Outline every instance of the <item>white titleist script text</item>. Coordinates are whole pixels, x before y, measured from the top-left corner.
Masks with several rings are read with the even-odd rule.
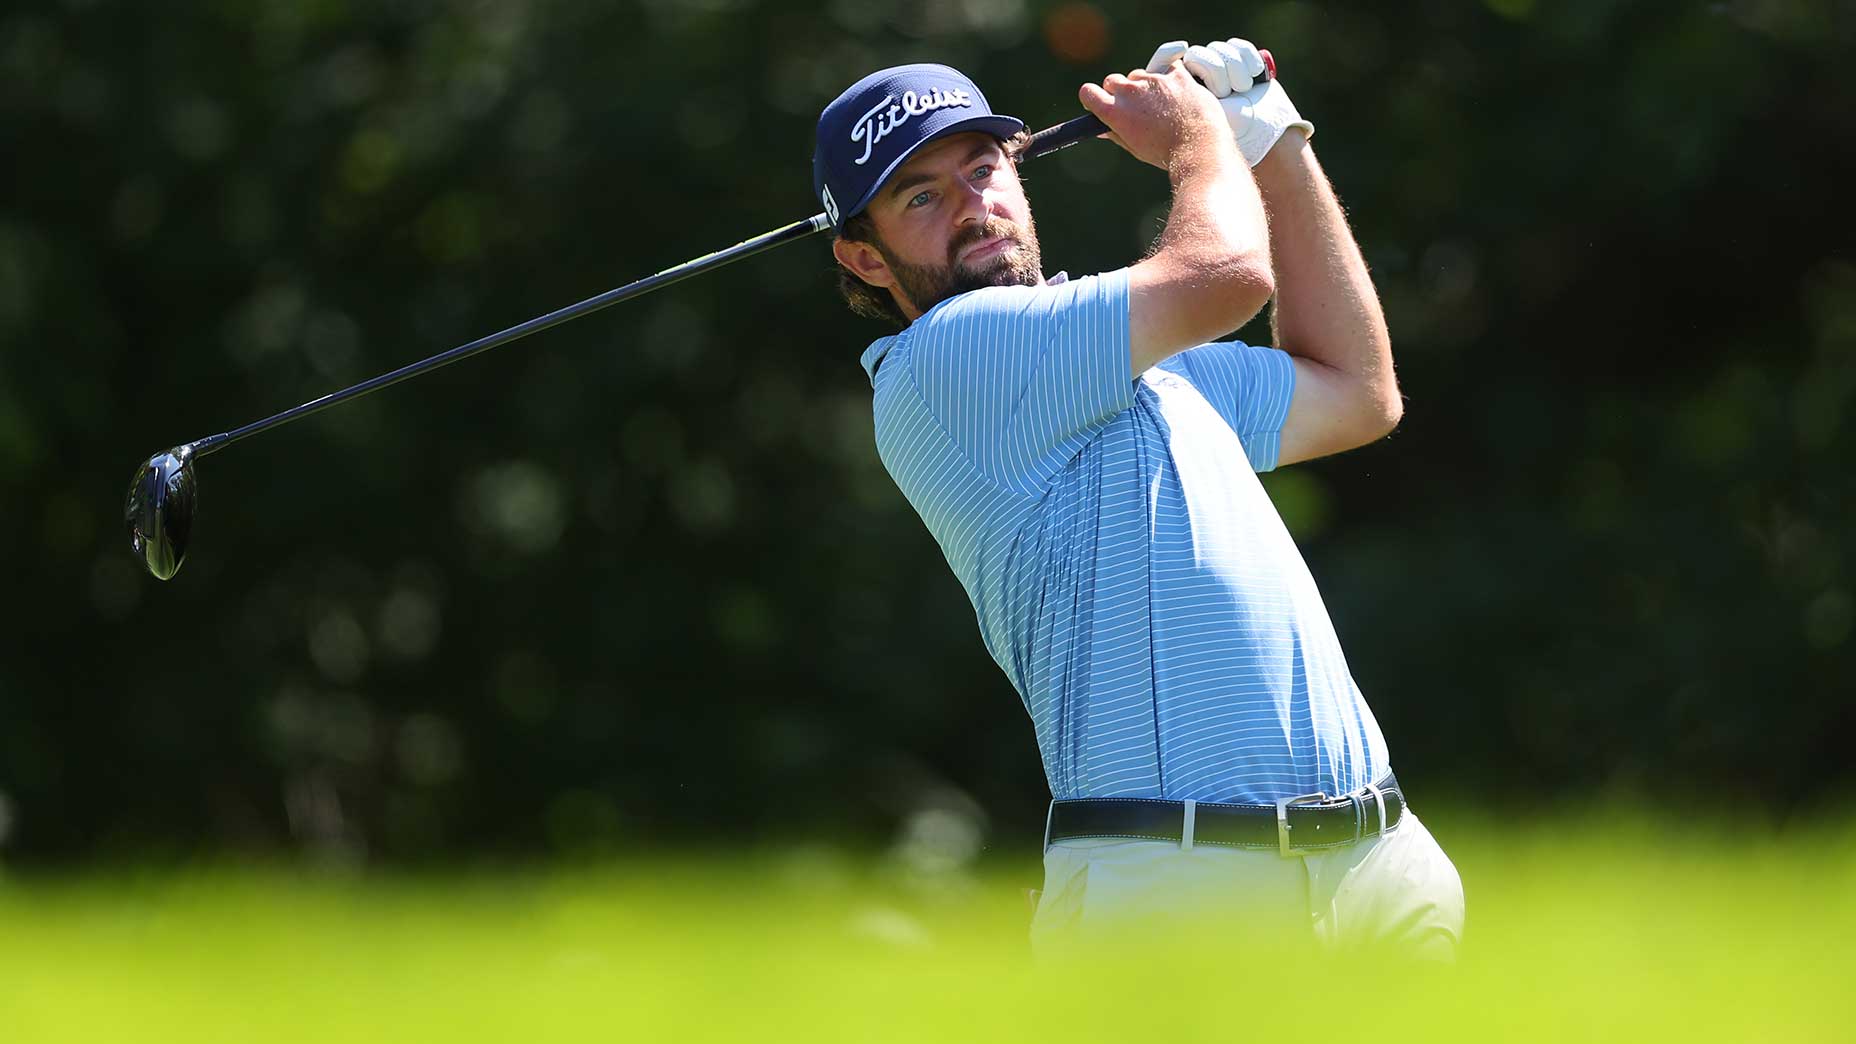
[[[972,105],[972,98],[966,91],[957,89],[946,92],[938,88],[922,94],[906,90],[898,100],[894,95],[889,95],[859,118],[850,136],[852,142],[864,141],[864,152],[854,163],[862,165],[869,159],[873,146],[910,118],[944,107]]]

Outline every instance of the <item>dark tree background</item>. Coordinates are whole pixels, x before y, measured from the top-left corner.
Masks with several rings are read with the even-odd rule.
[[[1710,793],[1792,816],[1849,789],[1856,661],[1856,256],[1848,198],[1856,177],[1852,10],[1827,0],[1648,5],[1591,0],[1363,5],[904,0],[399,3],[299,2],[138,5],[75,0],[0,12],[0,501],[9,531],[0,658],[0,852],[15,860],[297,850],[353,858],[603,852],[691,840],[883,836],[925,803],[980,810],[1002,846],[1032,847],[1045,793],[1027,718],[980,645],[965,596],[875,457],[860,348],[878,333],[838,303],[821,239],[752,260],[242,444],[205,462],[194,552],[175,582],[153,581],[129,555],[120,520],[122,491],[136,462],[814,212],[808,166],[816,112],[849,81],[885,63],[940,59],[969,71],[999,107],[1041,127],[1075,115],[1078,83],[1140,64],[1163,39],[1245,35],[1272,49],[1351,215],[1386,302],[1408,406],[1403,429],[1382,445],[1271,476],[1406,780],[1417,792],[1522,801]],[[1050,268],[1097,272],[1137,258],[1164,219],[1164,178],[1094,142],[1026,168]]]

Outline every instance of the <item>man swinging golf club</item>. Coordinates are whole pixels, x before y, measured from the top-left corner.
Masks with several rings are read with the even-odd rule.
[[[1046,882],[1031,931],[1040,949],[1130,927],[1225,921],[1247,933],[1276,928],[1338,946],[1385,943],[1438,960],[1453,958],[1463,919],[1460,879],[1397,787],[1382,734],[1352,678],[1314,582],[1255,473],[1374,442],[1394,428],[1402,411],[1381,308],[1355,242],[1308,142],[1311,133],[1253,45],[1239,39],[1202,46],[1163,45],[1146,68],[1081,86],[1081,101],[1129,154],[1168,173],[1171,213],[1150,255],[1129,267],[1074,279],[1044,275],[1032,215],[1016,171],[1024,124],[993,113],[977,85],[940,65],[891,67],[856,82],[818,120],[813,186],[833,224],[843,292],[854,309],[903,328],[870,344],[861,360],[873,383],[877,451],[971,597],[985,645],[1021,695],[1035,728],[1053,798],[1045,840]],[[1272,298],[1273,349],[1215,340],[1249,321]]]

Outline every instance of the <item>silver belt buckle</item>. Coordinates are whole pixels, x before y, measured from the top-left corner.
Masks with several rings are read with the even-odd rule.
[[[1275,801],[1277,829],[1280,855],[1285,858],[1306,856],[1306,851],[1299,852],[1290,848],[1290,827],[1287,816],[1288,807],[1292,805],[1322,803],[1330,800],[1324,791]]]

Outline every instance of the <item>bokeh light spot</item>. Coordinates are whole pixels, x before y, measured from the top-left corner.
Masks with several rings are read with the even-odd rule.
[[[369,656],[369,644],[365,633],[353,615],[343,607],[326,612],[312,627],[309,636],[309,649],[311,657],[321,672],[332,681],[344,684],[357,680],[365,671]]]
[[[1279,470],[1260,476],[1271,500],[1288,529],[1299,540],[1317,535],[1325,529],[1330,518],[1332,498],[1322,481],[1305,470]]]
[[[403,660],[419,660],[430,654],[436,644],[440,631],[440,615],[436,602],[425,592],[409,587],[395,589],[382,603],[377,630],[384,650]]]
[[[349,144],[341,162],[341,179],[346,188],[358,195],[370,194],[382,188],[392,179],[400,164],[401,150],[393,137],[379,130],[371,129],[359,132]]]
[[[515,461],[483,471],[469,486],[464,503],[464,518],[468,528],[496,538],[511,549],[527,554],[537,554],[551,549],[558,543],[566,524],[565,495],[560,482],[550,473],[532,462]]]
[[[1106,18],[1098,7],[1086,1],[1060,4],[1047,12],[1043,22],[1043,35],[1051,53],[1060,59],[1075,64],[1090,64],[1098,62],[1106,55],[1110,41],[1110,29]]]

